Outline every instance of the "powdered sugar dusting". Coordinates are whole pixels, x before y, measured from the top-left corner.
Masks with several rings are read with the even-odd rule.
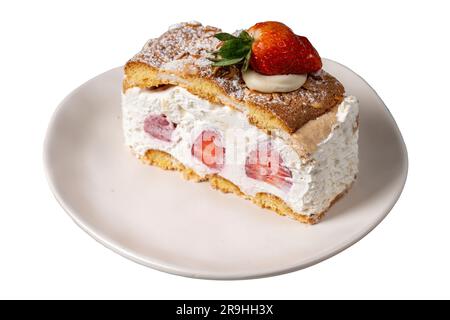
[[[208,59],[211,53],[216,50],[220,42],[213,36],[221,30],[213,27],[203,26],[197,22],[186,22],[177,24],[170,27],[169,30],[160,37],[149,41],[139,54],[134,57],[133,60],[145,62],[151,66],[161,69],[181,73],[185,72],[188,67],[195,66],[198,73],[210,76],[212,72],[211,63]]]

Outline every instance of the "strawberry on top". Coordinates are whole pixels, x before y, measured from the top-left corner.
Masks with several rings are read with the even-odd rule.
[[[319,71],[322,67],[322,62],[318,53],[306,37],[296,35],[290,28],[279,22],[270,21],[266,22],[257,23],[246,31],[242,31],[237,37],[226,33],[218,33],[215,37],[224,42],[219,50],[215,53],[214,66],[225,66],[237,64],[242,64],[242,70],[246,71],[249,65],[255,71],[261,74],[268,75],[304,74]]]

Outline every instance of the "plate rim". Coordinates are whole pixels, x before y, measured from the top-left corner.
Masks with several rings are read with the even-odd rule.
[[[329,63],[333,63],[349,71],[358,77],[368,88],[372,90],[383,106],[389,117],[401,144],[402,161],[404,162],[402,176],[401,174],[402,182],[391,202],[384,213],[362,231],[357,233],[349,240],[344,244],[340,243],[325,253],[317,256],[299,265],[272,270],[260,272],[240,274],[221,275],[213,272],[202,272],[196,273],[153,259],[144,258],[125,248],[107,236],[103,235],[101,231],[95,230],[83,222],[78,216],[79,216],[63,198],[53,182],[51,165],[49,157],[50,140],[51,134],[54,130],[55,121],[67,101],[71,99],[76,93],[98,78],[123,67],[121,66],[110,69],[91,78],[70,92],[58,105],[54,111],[50,119],[47,127],[43,145],[43,160],[44,170],[47,182],[54,197],[58,203],[72,220],[85,232],[99,243],[110,250],[138,264],[160,271],[171,274],[190,278],[210,280],[242,280],[263,278],[281,275],[301,270],[322,262],[338,254],[352,246],[361,240],[377,227],[387,216],[398,201],[402,194],[407,181],[409,169],[409,160],[407,148],[401,131],[391,112],[379,95],[368,82],[357,73],[348,67],[332,59],[322,58]]]

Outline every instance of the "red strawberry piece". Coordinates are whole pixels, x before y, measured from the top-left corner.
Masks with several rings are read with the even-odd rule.
[[[322,62],[320,57],[317,51],[306,37],[297,35],[297,38],[300,44],[303,48],[303,54],[302,52],[303,58],[302,65],[305,70],[309,70],[308,71],[304,73],[310,73],[319,71],[322,67]]]
[[[318,53],[306,37],[298,36],[287,26],[279,22],[270,21],[266,22],[258,23],[249,29],[248,33],[253,37],[252,52],[250,59],[250,65],[256,72],[267,75],[294,74],[302,74],[316,72],[322,68],[322,62]]]
[[[224,165],[225,155],[225,148],[223,147],[222,138],[220,134],[215,131],[211,130],[205,130],[197,137],[193,144],[191,148],[191,154],[200,161],[208,167],[219,171],[223,169]]]
[[[150,135],[155,138],[163,141],[170,142],[172,134],[178,124],[172,122],[167,119],[166,115],[162,114],[156,115],[152,114],[147,117],[144,121],[144,131]]]
[[[283,161],[279,153],[273,150],[270,143],[258,144],[257,149],[250,152],[246,160],[245,169],[246,175],[250,178],[266,182],[286,192],[288,191],[292,185],[292,174],[290,170],[283,165]]]

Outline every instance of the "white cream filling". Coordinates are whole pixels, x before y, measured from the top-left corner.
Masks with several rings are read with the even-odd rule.
[[[290,92],[299,89],[306,82],[307,78],[307,74],[299,74],[277,75],[272,75],[270,76],[261,74],[250,69],[242,73],[243,79],[249,89],[254,90],[265,93],[284,92]]]
[[[175,86],[170,88],[149,91],[136,88],[128,89],[122,97],[123,121],[125,141],[138,155],[144,155],[148,149],[162,150],[170,154],[186,166],[191,168],[201,176],[216,172],[191,155],[191,147],[193,142],[203,130],[214,130],[220,132],[224,139],[226,149],[225,156],[225,165],[219,174],[235,184],[245,193],[253,196],[260,192],[270,193],[281,198],[296,212],[309,215],[322,212],[329,206],[332,199],[343,191],[352,183],[357,172],[358,158],[358,148],[357,143],[358,131],[354,130],[358,113],[358,103],[354,97],[347,97],[338,108],[337,121],[328,137],[318,144],[317,149],[309,161],[304,163],[286,140],[286,135],[276,135],[271,139],[272,147],[280,153],[283,163],[292,173],[292,185],[288,193],[268,183],[247,177],[244,164],[249,150],[254,150],[259,142],[265,141],[269,138],[265,132],[248,123],[246,115],[227,106],[217,105],[191,94],[183,88]],[[169,120],[178,124],[172,135],[171,142],[162,141],[152,137],[143,130],[145,118],[150,114],[165,114]]]

